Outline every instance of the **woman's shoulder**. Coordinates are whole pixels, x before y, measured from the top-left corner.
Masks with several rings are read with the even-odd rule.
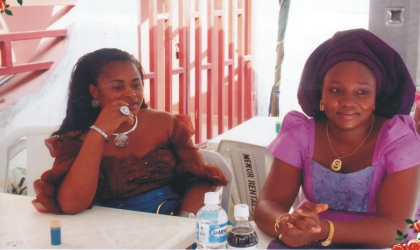
[[[154,128],[154,129],[163,128],[169,132],[171,131],[173,126],[174,120],[174,116],[170,113],[165,111],[154,109],[141,109],[139,113],[139,119],[140,119],[147,122],[150,126]]]
[[[140,111],[142,116],[143,116],[146,118],[151,118],[160,120],[164,121],[168,121],[172,120],[173,122],[174,116],[170,113],[162,110],[152,109],[141,109]]]
[[[83,138],[86,135],[80,132],[72,131],[65,134],[64,134],[51,137],[43,141],[49,150],[52,157],[56,157],[59,154],[63,152],[74,151],[74,150],[78,151],[83,143]]]
[[[289,139],[287,140],[292,140],[302,145],[308,142],[308,140],[314,129],[314,122],[313,118],[309,118],[302,113],[297,111],[289,111],[285,116],[282,123],[280,131],[275,139],[272,144],[278,141],[283,141],[285,137]]]
[[[190,137],[194,134],[194,130],[191,118],[190,116],[182,114],[173,114],[165,111],[154,109],[145,109],[141,110],[143,118],[154,124],[158,126],[164,125],[169,133],[171,135],[179,130],[186,130]]]
[[[313,142],[314,120],[297,111],[291,111],[286,114],[283,120],[280,131],[277,136],[267,148],[270,153],[275,157],[282,160],[295,167],[302,168],[302,161],[305,156],[309,154],[310,146]]]
[[[382,150],[388,148],[401,148],[402,145],[408,146],[414,144],[420,146],[420,136],[416,133],[415,123],[412,117],[407,115],[396,115],[391,118],[384,121],[379,132],[378,139],[377,143],[378,149]]]
[[[173,123],[173,122],[177,121],[183,123],[187,123],[191,122],[191,118],[189,115],[181,114],[173,114],[165,111],[154,109],[144,109],[146,110],[141,110],[141,111],[145,117],[150,118],[157,119],[160,121],[164,121]]]
[[[391,118],[384,121],[380,132],[382,135],[391,136],[393,141],[394,140],[403,137],[418,137],[418,135],[416,131],[414,119],[410,116],[406,115],[396,115]]]
[[[81,131],[70,131],[63,134],[58,135],[54,135],[44,141],[48,142],[47,141],[51,143],[58,141],[83,141],[86,136],[86,133]]]
[[[309,126],[314,122],[313,118],[310,118],[298,111],[289,111],[285,116],[282,123],[281,127],[290,131],[294,131],[297,130],[301,132],[303,132],[302,130],[307,131],[305,132],[309,131]]]
[[[417,153],[420,146],[420,136],[416,133],[415,124],[413,118],[407,115],[396,115],[393,117],[385,121],[382,126],[377,141],[377,146],[375,152],[376,157],[379,162],[383,161],[387,167],[392,168],[387,171],[390,173],[410,167],[420,164],[420,157]]]

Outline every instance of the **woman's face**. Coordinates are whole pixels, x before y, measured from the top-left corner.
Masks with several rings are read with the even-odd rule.
[[[90,88],[91,93],[94,98],[98,99],[100,106],[103,107],[117,100],[121,100],[127,102],[130,110],[134,115],[137,114],[143,101],[143,83],[137,68],[131,61],[127,61],[125,62],[111,62],[105,66],[101,74],[97,77],[98,86],[91,85]]]
[[[324,111],[329,120],[337,127],[344,129],[350,129],[355,128],[365,123],[370,123],[375,104],[376,92],[376,79],[374,74],[368,67],[361,63],[354,61],[346,61],[337,64],[328,70],[323,80],[322,95],[322,99],[324,107]]]

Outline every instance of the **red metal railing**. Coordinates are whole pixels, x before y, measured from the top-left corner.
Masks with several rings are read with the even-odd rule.
[[[28,62],[28,58],[36,51],[37,46],[32,46],[40,42],[42,38],[66,37],[68,32],[67,29],[47,30],[46,29],[68,13],[75,5],[78,0],[25,0],[22,7],[15,1],[10,1],[10,9],[19,13],[14,17],[4,17],[6,34],[0,34],[0,50],[1,56],[0,75],[9,75],[2,78],[1,86],[15,75],[13,74],[46,70],[51,68],[54,62],[47,59],[46,61],[34,61]],[[39,17],[40,12],[45,14],[42,20],[37,20],[37,25],[27,25],[22,19],[26,21],[25,16],[34,12],[34,10],[38,12],[34,15]],[[9,91],[14,91],[18,93],[13,96],[25,95],[27,92],[18,92],[18,89],[8,86],[8,88],[2,87],[3,94]],[[53,12],[54,6],[62,6],[58,11]],[[8,26],[8,22],[14,22],[12,26],[12,32]],[[0,104],[5,102],[5,98],[0,98]],[[16,61],[13,63],[13,53],[14,51]],[[25,40],[35,40],[28,42],[20,42]],[[48,20],[47,24],[42,21]],[[12,103],[14,98],[9,102]],[[15,25],[21,23],[23,25]],[[52,49],[47,47],[47,50]],[[47,51],[42,52],[46,53]]]
[[[254,95],[254,81],[252,69],[251,50],[251,8],[252,0],[209,0],[205,1],[193,0],[149,0],[146,5],[144,1],[140,2],[141,8],[148,7],[147,17],[139,20],[148,20],[148,39],[146,43],[142,38],[147,34],[141,31],[143,23],[139,23],[139,61],[148,60],[150,64],[146,74],[149,84],[150,98],[149,103],[152,108],[163,108],[169,112],[187,114],[193,117],[195,129],[195,143],[200,144],[254,116],[256,112],[256,101]],[[158,84],[164,84],[164,90],[160,91]],[[142,59],[143,54],[149,56]],[[174,101],[174,94],[178,101]]]
[[[66,28],[61,30],[36,31],[26,32],[21,32],[4,34],[0,34],[1,65],[0,70],[0,75],[4,75],[13,74],[24,72],[40,70],[48,70],[54,62],[53,61],[41,62],[25,63],[17,65],[13,65],[12,58],[12,41],[27,40],[33,39],[37,39],[49,37],[64,37],[68,34]]]

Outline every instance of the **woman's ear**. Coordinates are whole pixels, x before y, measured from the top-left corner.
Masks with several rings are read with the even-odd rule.
[[[99,95],[98,92],[98,88],[92,84],[90,84],[89,87],[89,91],[92,97],[97,99]]]

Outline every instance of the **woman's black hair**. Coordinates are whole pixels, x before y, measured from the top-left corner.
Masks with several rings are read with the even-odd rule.
[[[90,126],[94,124],[101,111],[100,107],[94,108],[92,105],[92,97],[89,90],[89,85],[92,84],[96,87],[98,83],[97,80],[99,76],[103,71],[106,65],[113,62],[132,62],[138,70],[142,81],[144,80],[144,71],[141,65],[135,57],[124,51],[113,48],[103,48],[84,55],[78,60],[73,69],[70,81],[66,115],[60,128],[52,134],[52,136],[61,135],[71,131],[78,131],[82,133],[88,130]],[[147,108],[147,104],[143,101],[141,108]]]

